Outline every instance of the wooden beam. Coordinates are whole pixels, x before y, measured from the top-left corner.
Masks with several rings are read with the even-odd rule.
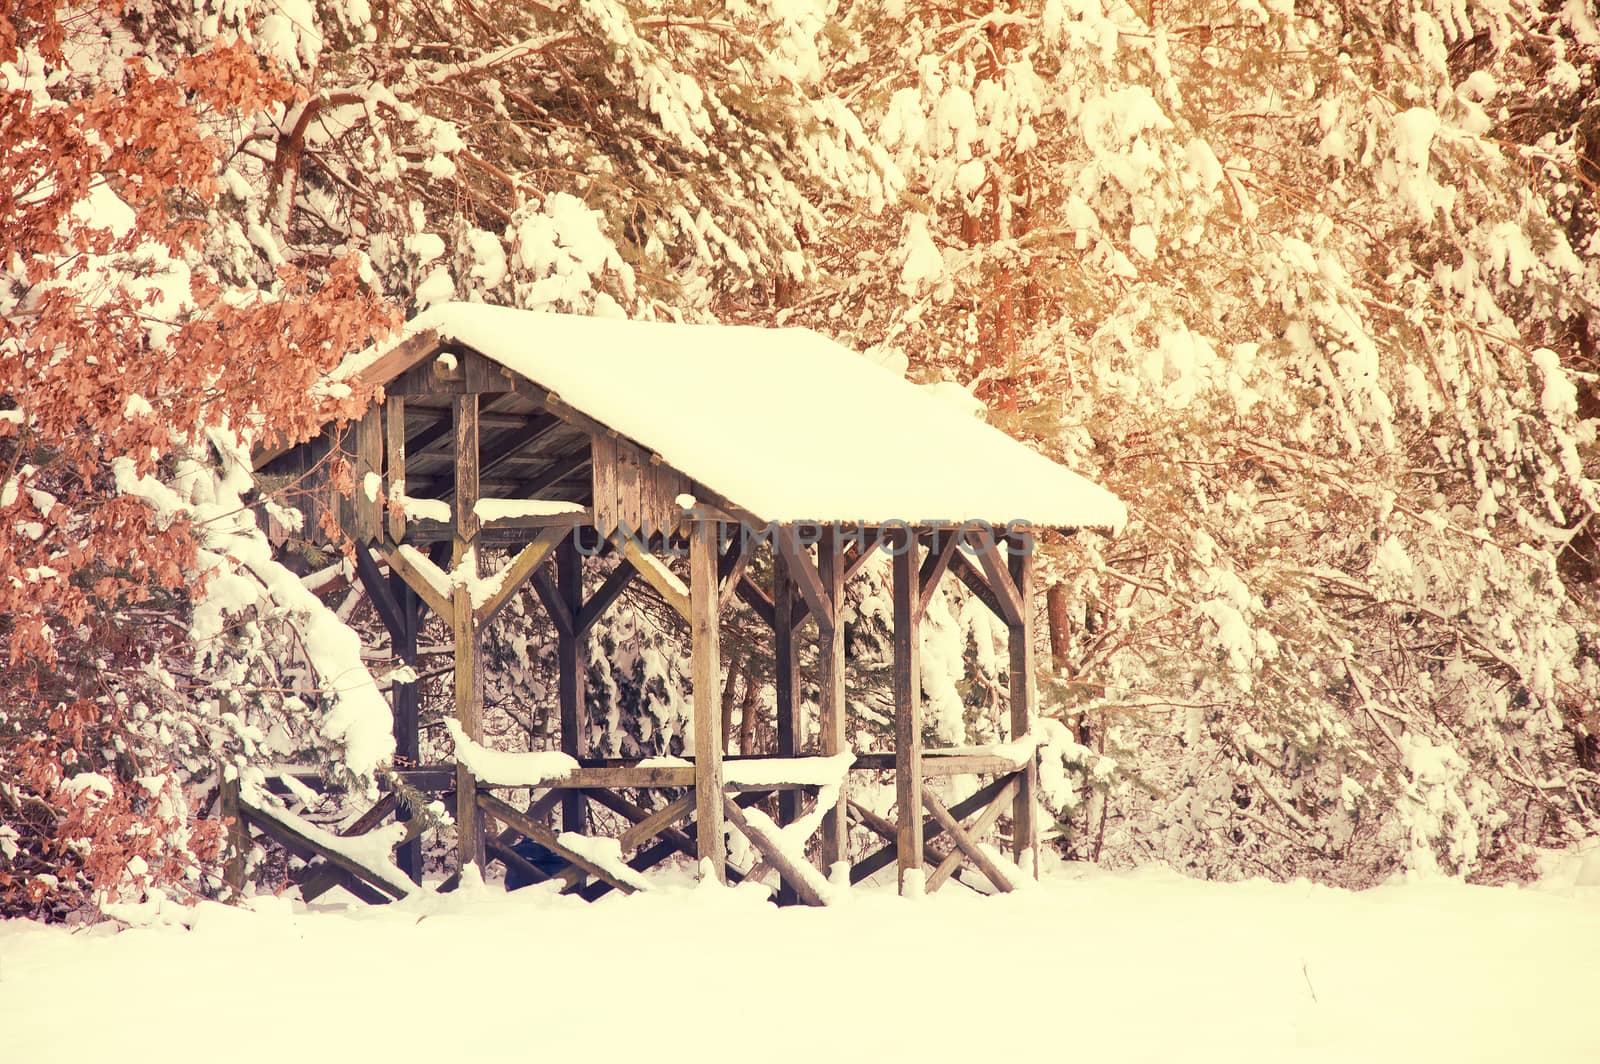
[[[968,830],[971,837],[981,839],[991,828],[1004,808],[1013,801],[1019,784],[1017,776],[1007,777],[1007,784],[984,808],[981,814]],[[928,892],[935,892],[961,863],[961,848],[956,848],[939,862],[935,870],[928,880]]]
[[[818,571],[805,547],[801,545],[797,528],[793,524],[780,526],[775,537],[776,545],[788,562],[792,580],[803,596],[813,616],[817,618],[819,624],[833,624],[833,605],[829,600]]]
[[[470,544],[476,538],[480,525],[476,512],[476,504],[480,496],[478,397],[474,393],[456,396],[454,402],[455,444],[455,488],[453,514],[457,539]]]
[[[453,404],[456,433],[456,494],[454,502],[455,534],[452,555],[452,570],[476,582],[480,560],[476,542],[479,523],[474,511],[479,495],[478,466],[479,453],[478,398],[476,394],[457,395]],[[454,713],[463,733],[472,741],[482,743],[483,683],[480,632],[467,580],[454,583],[451,610],[454,653]],[[456,822],[458,833],[458,870],[463,871],[470,864],[475,864],[481,874],[486,858],[475,776],[458,758],[456,766]]]
[[[930,790],[924,789],[922,793],[923,805],[938,823],[945,833],[949,835],[957,848],[966,855],[1000,893],[1009,893],[1013,889],[1009,880],[972,836],[967,833],[960,823]]]
[[[489,520],[480,519],[480,539],[488,538],[499,544],[517,545],[516,540],[526,541],[526,533],[540,531],[547,528],[573,529],[588,526],[592,518],[592,511],[584,506],[566,512],[546,514],[527,514],[494,518]],[[407,525],[410,541],[414,543],[434,541],[453,537],[453,523],[422,518],[410,520]]]
[[[444,346],[435,329],[426,329],[404,339],[364,367],[357,378],[366,385],[385,384],[399,374],[438,352]]]
[[[453,431],[453,420],[448,409],[440,412],[442,416],[426,425],[416,434],[407,438],[407,448],[410,454],[417,456],[423,455],[436,443],[449,437]],[[405,396],[394,396],[393,398],[404,400]]]
[[[920,591],[917,541],[913,533],[901,529],[893,542],[892,609],[893,684],[895,711],[896,792],[899,823],[897,856],[899,893],[921,894],[923,887],[923,853],[921,724],[920,613],[917,608]]]
[[[714,876],[718,882],[726,883],[726,841],[723,834],[722,773],[723,738],[719,732],[721,667],[720,663],[717,570],[717,523],[699,517],[690,524],[690,620],[691,626],[696,808],[697,812],[697,849],[702,873]]]
[[[818,572],[825,593],[834,606],[831,623],[818,625],[817,663],[819,694],[820,752],[825,756],[835,756],[848,749],[844,626],[836,621],[843,601],[846,565],[839,534],[828,528],[818,546]],[[830,876],[835,867],[849,859],[848,772],[840,786],[836,805],[825,814],[821,828],[822,861]]]
[[[719,561],[719,609],[726,608],[736,593],[754,552],[743,533],[734,537]]]
[[[548,569],[540,568],[533,573],[530,581],[547,614],[560,635],[575,636],[574,619],[560,597],[555,581]]]
[[[1001,604],[987,583],[982,573],[977,570],[962,552],[958,551],[950,558],[949,571],[958,577],[974,596],[978,598],[995,616],[1005,618]]]
[[[856,549],[856,553],[849,558],[844,577],[846,583],[853,579],[883,544],[885,533],[881,529],[874,533],[870,543]]]
[[[567,630],[558,629],[556,654],[557,658],[558,706],[561,751],[575,758],[586,754],[584,710],[586,677],[585,645],[581,630],[574,624]],[[578,616],[582,603],[582,560],[571,535],[561,541],[556,554],[556,608],[572,619]],[[583,833],[587,826],[587,808],[581,793],[568,791],[562,802],[562,822],[564,830]]]
[[[636,871],[643,871],[653,867],[674,854],[680,852],[691,858],[697,857],[697,845],[692,835],[698,833],[698,823],[689,823],[684,829],[670,828],[662,832],[660,841],[646,847],[628,861],[628,866]],[[604,883],[594,883],[580,892],[580,896],[590,902],[610,891],[610,886]],[[742,808],[760,801],[762,796],[758,794],[742,794],[735,799]],[[745,878],[736,870],[725,865],[728,882],[737,883]],[[598,801],[606,802],[597,796]]]
[[[355,539],[364,543],[379,539],[382,533],[382,485],[381,474],[384,452],[384,441],[382,421],[383,406],[373,402],[355,426],[354,437],[355,451],[354,470],[355,489],[353,498]]]
[[[852,801],[849,807],[860,824],[890,844],[878,852],[887,854],[887,858],[873,868],[874,872],[895,859],[898,842],[898,825],[857,802]],[[938,834],[937,824],[930,820],[929,837],[924,842],[924,857],[928,863],[937,863],[945,858],[931,845],[931,838]],[[851,883],[860,882],[852,872]]]
[[[405,473],[407,460],[405,426],[405,399],[399,395],[386,398],[383,419],[385,441],[384,474],[384,493],[387,539],[396,545],[405,539],[406,517],[401,500],[405,494]]]
[[[898,825],[891,825],[893,841],[851,865],[850,879],[851,883],[858,883],[897,860],[899,830]],[[999,778],[950,808],[951,815],[963,820],[992,801],[1012,780],[1011,776]],[[930,817],[923,825],[925,841],[942,833],[938,823]],[[862,807],[852,802],[852,807],[870,827]]]
[[[585,634],[623,591],[637,574],[637,570],[624,558],[577,614],[575,627],[578,635]]]
[[[544,473],[526,482],[523,491],[518,493],[530,497],[537,497],[543,492],[587,467],[591,461],[589,448],[586,442],[583,449],[577,452],[555,458],[552,467]]]
[[[561,843],[556,833],[529,818],[519,810],[488,792],[480,792],[477,797],[478,802],[485,811],[551,851],[586,873],[608,883],[612,888],[631,894],[637,889],[634,885],[617,877],[607,869]]]
[[[338,831],[337,835],[344,838],[359,836],[374,829],[385,818],[396,811],[397,801],[396,795],[391,792],[385,794],[354,822],[347,827]],[[300,883],[302,900],[309,902],[339,883],[345,873],[335,865],[330,865],[305,879]]]
[[[657,765],[651,766],[635,764],[581,767],[560,781],[560,787],[570,789],[628,789],[693,787],[695,782],[695,771],[693,765]]]
[[[919,614],[925,613],[942,577],[960,546],[962,535],[956,530],[935,530],[934,540],[919,572],[919,584],[920,588],[917,609]]]
[[[1016,543],[1010,555],[1007,577],[1019,598],[1019,621],[1008,628],[1011,736],[1014,741],[1027,735],[1033,727],[1037,689],[1033,633],[1033,579],[1031,541]],[[1013,858],[1024,871],[1038,878],[1039,828],[1038,797],[1038,757],[1030,756],[1021,773],[1013,810]]]
[[[924,780],[960,775],[1008,775],[1018,770],[1019,766],[1014,759],[994,754],[978,752],[948,752],[923,749],[922,773]],[[895,754],[880,752],[869,752],[858,755],[852,767],[856,770],[889,770],[894,768]]]
[[[736,587],[736,593],[768,626],[775,626],[775,610],[773,600],[756,584],[748,573],[743,573],[740,578]]]
[[[623,832],[619,839],[623,852],[629,852],[645,844],[692,813],[696,796],[691,793],[682,796],[663,807],[635,821],[634,825]]]
[[[667,604],[686,620],[693,620],[690,598],[680,579],[667,568],[665,564],[653,555],[649,554],[631,536],[622,538],[621,549],[624,557],[644,580],[658,593]],[[710,579],[715,580],[715,571],[713,567]],[[715,597],[717,588],[713,585],[712,592]],[[714,552],[716,548],[714,542],[710,549]]]
[[[270,809],[254,807],[241,798],[238,805],[239,815],[253,827],[276,840],[304,859],[308,852],[336,866],[363,883],[395,899],[405,898],[406,893],[372,870],[339,852],[325,848],[304,834],[292,824],[276,817]]]
[[[501,571],[499,584],[491,596],[476,608],[477,621],[480,626],[486,626],[520,589],[524,582],[532,576],[557,548],[558,544],[569,539],[569,530],[565,528],[547,528],[517,554]]]
[[[778,870],[784,882],[800,900],[809,905],[818,906],[824,905],[825,901],[811,886],[809,881],[781,847],[769,844],[763,833],[753,830],[743,810],[729,796],[723,795],[722,808],[725,815],[765,859],[770,865]]]
[[[399,603],[395,599],[366,543],[356,542],[353,548],[357,577],[374,609],[390,636],[392,642],[397,643],[402,639],[406,626]]]
[[[416,765],[420,756],[420,688],[416,680],[408,683],[395,683],[390,691],[397,764]],[[389,582],[392,596],[398,604],[404,627],[392,639],[392,652],[402,663],[415,669],[418,661],[417,651],[422,605],[420,598],[398,573],[390,569]],[[412,837],[400,845],[397,852],[397,863],[413,882],[421,884],[423,874],[422,840]],[[409,822],[413,817],[412,811],[401,805],[396,812],[396,820]]]
[[[588,794],[589,799],[631,820],[634,826],[624,832],[623,839],[638,838],[636,845],[646,847],[628,863],[633,869],[641,871],[659,862],[660,857],[649,863],[641,864],[639,859],[647,854],[679,852],[692,858],[696,856],[696,842],[688,832],[669,823],[659,825],[646,823],[661,816],[686,799],[691,810],[693,806],[693,794],[689,794],[656,813],[649,812],[612,791],[596,790]],[[632,849],[626,841],[618,840],[624,853]],[[658,837],[663,840],[652,845],[650,839]],[[645,831],[651,832],[649,838],[642,837]]]
[[[392,572],[398,574],[444,623],[453,624],[454,609],[453,600],[427,578],[399,547],[386,547],[380,553]]]
[[[978,557],[987,585],[999,607],[999,616],[1009,625],[1021,624],[1023,606],[1019,592],[1011,578],[1001,544],[997,543],[992,535],[969,534],[967,540]]]
[[[534,414],[519,427],[514,428],[502,438],[497,440],[495,447],[485,453],[481,466],[481,473],[487,474],[512,460],[517,456],[526,454],[552,435],[565,427],[563,422],[547,414],[542,415]]]
[[[802,748],[804,743],[804,722],[800,711],[799,688],[794,649],[794,626],[791,619],[795,598],[790,579],[790,565],[786,551],[774,551],[773,561],[774,641],[774,676],[776,703],[776,744],[778,757],[795,757]],[[778,824],[787,826],[799,818],[803,794],[797,791],[786,791],[779,795]],[[779,904],[791,904],[799,896],[797,887],[778,865],[780,874]],[[746,699],[747,712],[753,708],[753,699]]]

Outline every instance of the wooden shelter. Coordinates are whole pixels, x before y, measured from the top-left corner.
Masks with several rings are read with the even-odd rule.
[[[1036,760],[1029,733],[1034,711],[1032,533],[1043,528],[1116,530],[1126,517],[1115,497],[894,374],[812,332],[623,322],[452,303],[420,316],[398,340],[350,359],[338,378],[383,386],[384,397],[355,425],[328,425],[316,440],[256,455],[261,473],[306,475],[308,529],[331,517],[354,542],[357,571],[402,660],[413,663],[425,610],[453,632],[457,763],[419,767],[417,684],[397,684],[392,698],[400,775],[421,789],[453,795],[461,866],[496,859],[541,879],[509,846],[521,834],[568,860],[591,894],[639,886],[633,874],[679,852],[697,858],[704,873],[728,881],[725,829],[743,832],[792,898],[818,904],[840,887],[896,862],[902,893],[936,889],[967,861],[1003,892],[1019,873],[979,839],[1008,814],[1012,857],[1022,870],[1037,870]],[[585,634],[632,581],[642,581],[686,620],[692,642],[693,758],[636,763],[592,758],[583,747]],[[918,626],[937,584],[947,573],[964,582],[1009,628],[1012,744],[951,752],[924,747]],[[485,770],[482,752],[483,630],[516,592],[530,583],[556,631],[560,749],[569,758],[545,779]],[[853,756],[848,747],[843,589],[875,550],[892,554],[894,751]],[[737,596],[770,628],[776,673],[777,755],[754,764],[727,758],[721,729],[719,615]],[[794,641],[805,617],[816,619],[820,730],[806,735]],[[898,816],[892,822],[852,801],[846,768],[895,772]],[[619,838],[626,868],[583,843],[588,801],[620,814],[631,825]],[[945,807],[925,780],[973,772],[992,779],[968,800]],[[585,594],[581,556],[607,552],[620,560],[599,588]],[[325,457],[346,454],[356,479],[352,498],[331,490]],[[825,875],[785,827],[816,821]],[[515,808],[494,792],[522,782],[538,789],[530,809]],[[874,853],[851,855],[852,822],[882,837]],[[750,576],[756,552],[770,552],[771,591]],[[482,571],[483,547],[507,550],[511,560],[494,574]],[[415,841],[401,847],[400,866],[420,882],[420,856]],[[638,805],[628,791],[667,790],[660,809]],[[777,793],[776,823],[754,804]],[[687,554],[687,582],[666,560]],[[942,832],[954,846],[943,854],[928,844]]]

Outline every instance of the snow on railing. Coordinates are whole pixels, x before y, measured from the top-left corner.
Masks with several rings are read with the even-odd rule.
[[[493,499],[479,498],[474,507],[474,514],[484,523],[522,518],[547,517],[583,513],[586,508],[578,503],[555,500],[525,499]]]
[[[240,801],[252,816],[271,821],[290,832],[300,836],[319,850],[339,856],[380,880],[403,898],[422,892],[426,889],[413,882],[392,860],[393,848],[405,840],[409,827],[405,822],[392,822],[360,835],[339,836],[287,810],[270,793],[249,782],[241,785]]]
[[[513,752],[490,749],[470,739],[454,718],[446,718],[445,724],[455,744],[455,759],[479,780],[493,785],[535,787],[548,785],[566,778],[579,768],[578,762],[567,754],[555,751],[539,752]]]

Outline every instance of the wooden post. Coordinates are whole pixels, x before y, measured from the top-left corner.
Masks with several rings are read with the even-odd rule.
[[[791,585],[789,563],[783,551],[774,549],[773,554],[774,650],[776,698],[776,724],[777,756],[792,757],[798,754],[804,742],[803,725],[799,703],[798,679],[794,659],[794,591]],[[779,825],[789,825],[799,818],[802,795],[797,789],[780,792],[778,801]],[[782,877],[778,898],[779,904],[792,904],[800,899],[788,877]]]
[[[843,753],[847,746],[846,727],[844,625],[837,621],[841,608],[846,567],[839,535],[832,528],[824,530],[818,549],[818,569],[826,592],[833,605],[834,622],[825,624],[819,619],[818,646],[818,667],[820,735],[819,744],[824,757]],[[838,865],[849,861],[848,778],[847,773],[835,807],[825,815],[822,826],[822,859],[830,878]]]
[[[726,883],[726,846],[723,830],[722,756],[724,739],[720,732],[719,592],[717,575],[718,557],[718,523],[699,516],[692,521],[690,531],[690,580],[697,835],[697,848],[703,874],[707,861],[717,882]]]
[[[479,496],[479,453],[478,395],[465,393],[454,398],[456,462],[456,482],[452,568],[474,581],[480,574],[476,539],[480,523],[474,510]],[[456,582],[453,591],[454,692],[456,717],[464,734],[474,742],[482,742],[482,679],[479,629],[468,588],[464,582]],[[485,844],[479,814],[476,783],[471,771],[457,761],[457,794],[458,866],[463,873],[469,864],[476,864],[481,874],[486,859]]]
[[[923,856],[921,712],[920,668],[920,571],[916,537],[913,531],[899,530],[891,542],[894,554],[892,568],[893,676],[896,734],[896,778],[898,823],[897,856],[899,890],[902,895],[920,895],[924,889]]]
[[[397,758],[415,767],[420,761],[420,734],[419,729],[420,691],[418,682],[394,685],[392,696],[392,705]],[[416,669],[421,605],[419,597],[397,573],[390,571],[389,582],[392,596],[399,606],[402,623],[401,631],[392,634],[394,654],[406,665]],[[421,842],[419,838],[402,843],[398,853],[398,866],[416,883],[422,883],[423,868]],[[402,806],[396,809],[396,819],[403,822],[412,819],[412,812]]]
[[[1014,740],[1026,735],[1032,727],[1035,709],[1036,687],[1033,635],[1033,577],[1031,537],[1021,536],[1009,539],[1009,572],[1020,599],[1020,623],[1008,626],[1011,721],[1011,735]],[[1039,828],[1038,807],[1038,758],[1032,755],[1019,775],[1021,782],[1013,804],[1013,853],[1015,861],[1024,872],[1038,877]]]
[[[585,663],[583,649],[583,634],[575,629],[582,604],[582,577],[581,558],[576,548],[574,533],[560,543],[556,552],[556,577],[557,605],[574,622],[570,625],[557,625],[557,665],[560,750],[572,757],[582,757],[586,751],[583,730],[583,711],[585,699]],[[568,791],[562,799],[562,825],[564,831],[583,833],[586,829],[586,800],[580,791]]]
[[[385,444],[385,497],[387,504],[387,531],[389,541],[397,545],[405,539],[406,519],[401,499],[405,493],[406,448],[405,397],[396,395],[386,398],[384,422]]]
[[[224,869],[223,879],[230,899],[236,899],[242,894],[246,877],[246,863],[250,846],[250,834],[240,811],[240,783],[236,772],[230,779],[229,773],[232,766],[219,764],[219,791],[218,806],[221,817],[227,822],[225,830],[228,841],[228,856]]]
[[[354,468],[355,487],[354,500],[355,538],[362,543],[368,543],[382,536],[382,482],[380,472],[384,460],[383,407],[373,403],[357,424],[355,433],[356,457]]]

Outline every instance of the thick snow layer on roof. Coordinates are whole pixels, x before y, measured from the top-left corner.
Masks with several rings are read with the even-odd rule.
[[[477,304],[450,303],[434,307],[412,320],[399,340],[428,329],[473,349],[556,394],[568,404],[661,455],[664,460],[731,502],[768,521],[910,522],[1014,521],[1037,526],[1121,529],[1127,512],[1116,496],[936,397],[812,330],[649,323],[535,312]],[[345,374],[356,374],[383,352],[374,349],[342,367]]]

